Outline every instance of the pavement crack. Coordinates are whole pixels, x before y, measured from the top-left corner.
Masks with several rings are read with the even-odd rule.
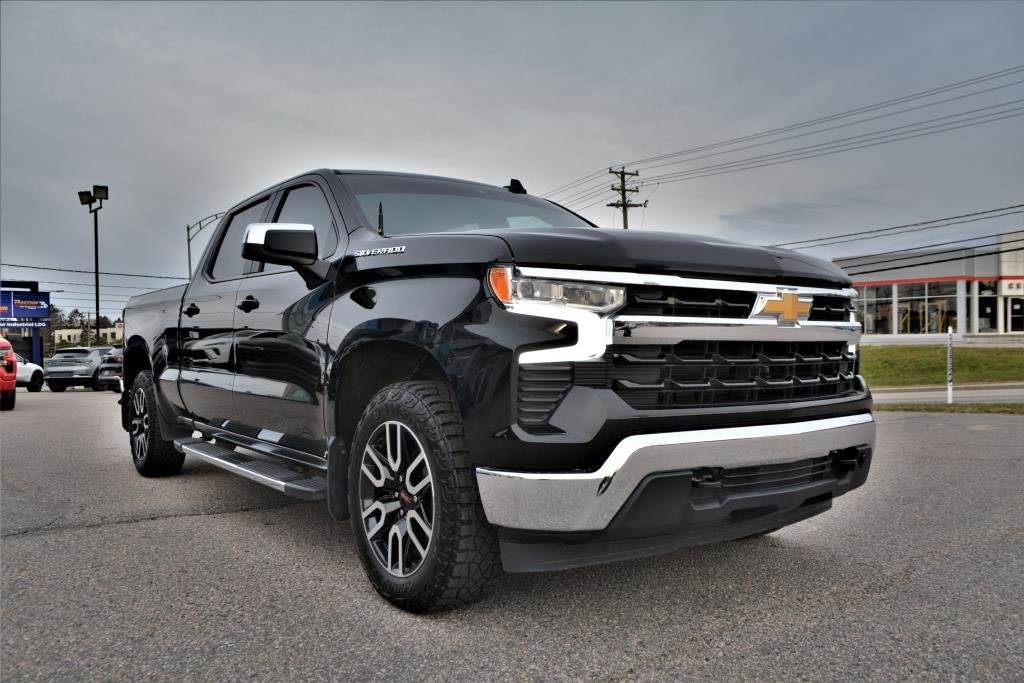
[[[0,538],[6,539],[16,537],[31,535],[38,535],[66,531],[132,524],[167,519],[201,517],[213,517],[254,511],[269,510],[276,510],[302,504],[302,501],[290,501],[272,505],[257,505],[217,511],[186,512],[136,517],[81,524],[55,525],[48,524],[0,534]]]

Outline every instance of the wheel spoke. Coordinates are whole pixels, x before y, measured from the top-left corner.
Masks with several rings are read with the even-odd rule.
[[[413,510],[407,515],[408,535],[412,543],[416,546],[421,558],[425,557],[432,533],[432,529],[420,515],[417,511]],[[421,540],[420,535],[424,538]]]
[[[376,535],[385,525],[388,515],[401,507],[401,505],[398,501],[392,500],[390,501],[376,501],[364,510],[362,514],[364,525],[368,539],[373,540]],[[372,521],[372,527],[368,521],[372,515],[378,515],[380,516]]]
[[[387,541],[387,566],[389,571],[398,576],[404,576],[404,538],[407,528],[404,520],[401,520],[390,528]]]
[[[371,445],[367,445],[363,455],[369,457],[371,463],[367,462],[365,456],[361,468],[365,475],[375,487],[383,487],[390,473],[376,452]],[[377,469],[378,475],[371,472],[369,466],[372,463]]]
[[[388,423],[385,430],[386,436],[386,446],[388,462],[393,472],[398,473],[400,469],[401,461],[402,428],[400,424],[396,423]]]
[[[429,468],[427,464],[426,454],[421,450],[418,455],[408,467],[405,474],[406,485],[409,493],[416,495],[422,490],[430,485],[431,479]],[[419,480],[415,480],[415,472],[418,468],[422,468],[423,474]]]

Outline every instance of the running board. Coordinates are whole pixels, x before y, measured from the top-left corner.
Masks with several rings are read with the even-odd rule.
[[[279,491],[287,495],[306,500],[321,500],[327,498],[327,481],[325,477],[298,472],[285,466],[256,458],[224,448],[197,438],[175,439],[174,448],[183,454],[193,456],[208,463]]]

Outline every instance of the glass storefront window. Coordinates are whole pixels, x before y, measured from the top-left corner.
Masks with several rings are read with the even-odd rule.
[[[957,330],[957,283],[953,281],[938,281],[925,283],[909,283],[899,285],[898,326],[900,334],[942,334],[951,326]]]
[[[923,298],[926,294],[926,283],[908,283],[899,285],[898,295],[900,300],[904,300],[916,298]]]
[[[892,334],[892,307],[891,300],[887,301],[876,301],[866,302],[863,322],[865,334]]]

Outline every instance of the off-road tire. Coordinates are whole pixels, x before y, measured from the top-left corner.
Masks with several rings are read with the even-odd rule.
[[[16,397],[17,393],[15,388],[7,392],[0,392],[0,411],[9,411],[14,409],[16,401]]]
[[[149,477],[165,476],[178,473],[182,466],[185,456],[174,449],[173,442],[164,439],[161,432],[158,410],[151,371],[145,370],[137,374],[133,382],[132,389],[128,397],[129,425],[129,441],[134,465],[141,475]]]
[[[44,383],[44,378],[42,372],[36,371],[32,376],[28,385],[27,386],[27,390],[32,393],[39,392],[42,390]]]
[[[48,381],[47,385],[50,391],[58,393],[66,391],[68,385],[62,382],[54,381]]]
[[[500,574],[500,562],[496,532],[485,519],[467,446],[465,442],[461,415],[449,388],[442,382],[414,381],[389,385],[380,390],[367,405],[356,429],[348,467],[348,493],[352,527],[359,555],[370,582],[380,595],[401,609],[412,612],[429,612],[466,604],[479,597],[491,581]],[[360,497],[361,463],[368,441],[378,427],[388,421],[399,421],[409,428],[423,446],[432,474],[433,518],[432,539],[420,566],[408,576],[398,577],[386,570],[370,546],[364,526]]]

